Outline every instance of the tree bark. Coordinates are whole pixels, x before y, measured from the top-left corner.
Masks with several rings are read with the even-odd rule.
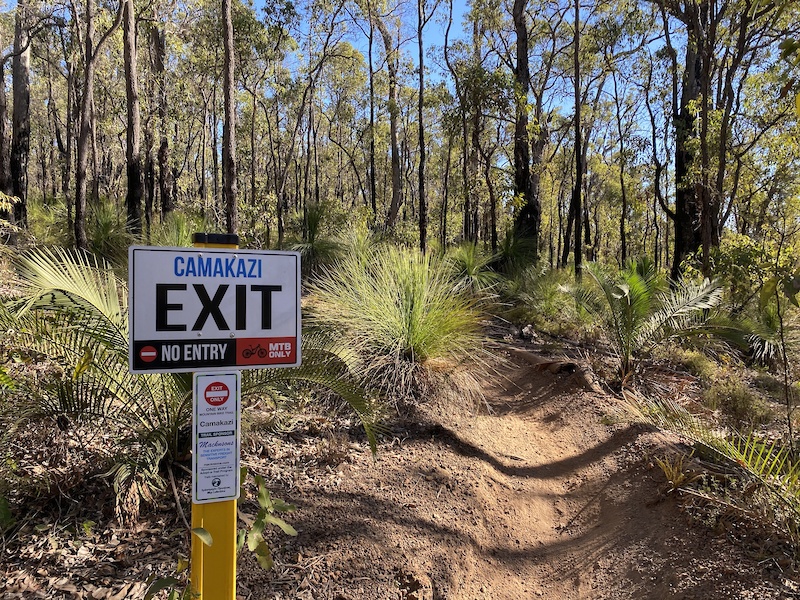
[[[142,221],[141,206],[143,194],[142,163],[140,154],[141,136],[136,37],[136,24],[133,0],[124,0],[124,63],[126,79],[127,117],[126,159],[127,173],[127,192],[126,196],[127,224],[128,230],[137,235],[142,233]]]
[[[222,157],[224,174],[223,191],[227,232],[233,234],[237,232],[238,222],[237,188],[236,175],[235,116],[235,86],[234,69],[235,63],[233,29],[231,6],[231,0],[222,0],[222,11],[224,42],[223,80],[224,108],[223,140]]]
[[[424,56],[423,29],[427,20],[425,14],[425,0],[417,0],[418,25],[417,29],[419,64],[418,116],[419,162],[418,172],[419,216],[419,235],[421,253],[425,254],[427,247],[427,207],[425,187],[426,151],[425,143],[424,114]]]
[[[538,252],[538,240],[541,218],[541,209],[538,198],[534,195],[530,164],[530,147],[528,129],[528,96],[530,89],[530,77],[528,53],[528,33],[526,21],[526,0],[515,0],[512,11],[516,37],[516,66],[514,70],[517,104],[516,109],[514,143],[514,194],[522,199],[522,206],[515,219],[515,232],[518,236],[533,241],[534,257]]]
[[[387,230],[393,229],[397,219],[401,202],[401,174],[400,155],[398,139],[398,122],[400,114],[399,103],[398,75],[399,63],[399,53],[393,42],[391,34],[383,19],[372,13],[375,25],[382,37],[387,58],[388,78],[388,96],[390,123],[391,173],[392,196],[385,226]]]
[[[28,6],[26,2],[19,2],[15,15],[14,55],[12,61],[12,90],[13,101],[12,140],[10,158],[11,183],[12,193],[19,200],[14,206],[14,219],[17,226],[27,227],[27,209],[28,163],[30,148],[30,43],[27,19]]]
[[[94,77],[97,59],[99,52],[112,33],[120,26],[123,12],[123,6],[121,2],[114,22],[96,45],[94,41],[95,33],[95,0],[86,0],[85,61],[84,84],[80,107],[76,173],[75,212],[74,234],[76,246],[80,249],[88,250],[88,240],[86,230],[87,186],[87,172],[90,147],[90,135],[92,128],[92,113],[94,82]]]
[[[156,89],[159,136],[159,143],[157,153],[158,175],[158,188],[161,207],[161,214],[162,222],[174,210],[175,206],[171,187],[169,161],[169,143],[167,134],[168,124],[168,99],[166,81],[166,39],[164,27],[156,23],[150,29],[150,41],[152,61],[152,66]]]
[[[581,75],[579,55],[580,43],[580,0],[575,0],[574,41],[574,62],[575,134],[575,178],[572,202],[574,209],[575,240],[574,247],[574,261],[575,277],[578,282],[582,279],[582,191],[584,168],[584,157],[582,139],[581,108]]]

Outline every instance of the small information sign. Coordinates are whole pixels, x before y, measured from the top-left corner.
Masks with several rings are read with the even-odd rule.
[[[193,502],[197,504],[238,499],[240,486],[240,373],[195,373],[193,381],[193,398],[194,402],[192,470],[193,476],[192,488]]]

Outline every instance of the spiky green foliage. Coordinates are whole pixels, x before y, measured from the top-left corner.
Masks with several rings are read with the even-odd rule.
[[[531,266],[517,274],[513,279],[508,279],[504,288],[504,294],[512,308],[503,315],[510,320],[521,325],[534,324],[537,330],[553,333],[574,335],[577,328],[581,326],[581,317],[587,320],[585,314],[576,310],[576,305],[566,292],[570,290],[572,275],[565,270],[557,269],[544,270],[540,267]]]
[[[635,357],[648,352],[658,343],[670,338],[678,339],[710,332],[710,328],[705,327],[710,311],[720,303],[723,292],[718,284],[707,280],[699,284],[691,283],[676,284],[673,289],[668,289],[665,278],[659,275],[650,261],[642,260],[630,264],[617,275],[592,262],[584,266],[595,284],[591,287],[583,287],[578,290],[577,297],[580,305],[600,318],[619,361],[619,371],[623,381],[633,373]]]
[[[513,278],[536,262],[536,246],[535,241],[529,238],[517,236],[513,231],[509,231],[501,241],[497,253],[493,258],[492,265],[494,269],[508,277]]]
[[[137,237],[131,233],[127,223],[127,217],[125,213],[118,210],[116,206],[109,202],[101,202],[90,207],[87,229],[89,247],[91,251],[117,267],[126,264],[128,247],[138,241]]]
[[[778,440],[766,441],[751,433],[743,435],[735,431],[729,434],[722,434],[718,428],[713,428],[671,399],[667,398],[657,400],[642,397],[625,390],[623,393],[627,408],[636,419],[663,429],[674,431],[686,437],[718,461],[727,462],[729,466],[739,469],[752,499],[758,494],[763,497],[768,508],[775,507],[769,516],[783,524],[796,540],[800,530],[800,463],[792,460],[791,449]]]
[[[19,333],[15,341],[29,351],[47,358],[51,363],[60,367],[60,376],[54,377],[45,385],[29,388],[27,395],[30,400],[26,415],[47,415],[99,427],[113,437],[106,456],[118,498],[119,513],[135,516],[140,495],[147,498],[150,488],[162,485],[158,467],[164,459],[175,460],[184,452],[181,433],[188,429],[191,417],[191,377],[187,374],[155,374],[133,375],[128,370],[127,288],[107,265],[89,255],[54,249],[31,252],[19,258],[18,271],[25,296],[8,304],[4,317]],[[260,390],[298,379],[327,386],[342,395],[364,419],[374,449],[374,431],[370,402],[348,376],[346,365],[328,345],[311,336],[303,348],[305,360],[301,367],[255,373],[245,379],[247,391]]]
[[[353,346],[361,360],[365,380],[383,392],[396,398],[417,394],[424,388],[426,380],[444,367],[452,369],[467,359],[480,353],[481,339],[479,332],[480,316],[473,298],[457,289],[452,280],[449,267],[441,258],[387,246],[371,248],[369,257],[352,253],[324,272],[311,288],[308,306],[312,322],[328,330],[337,332]]]
[[[209,225],[202,220],[188,216],[184,213],[172,212],[163,221],[152,228],[150,243],[157,246],[180,247],[186,247],[193,245],[193,233],[199,232],[209,231]]]
[[[340,244],[335,238],[323,236],[325,222],[328,212],[326,206],[321,203],[312,203],[307,206],[304,221],[304,227],[305,235],[303,240],[290,244],[289,249],[301,253],[303,270],[305,274],[310,275],[318,272],[320,268],[331,263],[339,254],[342,248]]]
[[[9,214],[13,211],[15,205],[20,200],[16,197],[7,195],[7,194],[0,192],[0,214],[4,213]],[[6,219],[0,218],[0,236],[9,236],[19,231],[19,228]]]
[[[447,254],[447,260],[453,270],[453,277],[458,288],[466,290],[474,294],[485,296],[491,295],[503,280],[502,276],[490,268],[495,257],[481,250],[476,243],[466,242],[455,248]]]

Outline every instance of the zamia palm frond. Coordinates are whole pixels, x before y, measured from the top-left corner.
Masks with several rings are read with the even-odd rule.
[[[701,284],[678,284],[671,290],[667,288],[665,279],[657,274],[649,260],[630,263],[620,274],[613,274],[594,263],[587,264],[585,268],[596,284],[595,288],[583,288],[576,296],[579,303],[588,311],[600,316],[619,360],[620,375],[624,381],[633,371],[635,357],[651,350],[658,343],[669,338],[711,333],[711,329],[704,329],[710,311],[721,302],[723,290],[717,283],[705,281]]]
[[[746,436],[736,432],[730,435],[724,435],[717,429],[713,429],[671,399],[655,400],[642,397],[624,389],[623,394],[628,411],[639,421],[679,433],[707,450],[718,459],[722,459],[740,468],[747,478],[767,490],[770,499],[775,500],[783,507],[784,516],[794,530],[800,522],[800,463],[792,461],[790,448],[776,441],[764,441],[752,433]]]
[[[162,484],[158,469],[164,460],[176,460],[185,454],[188,436],[182,435],[190,427],[192,411],[191,378],[190,374],[130,374],[128,367],[127,289],[107,265],[88,255],[58,250],[39,250],[20,257],[17,267],[25,296],[4,306],[0,316],[18,331],[14,341],[34,354],[44,356],[61,370],[45,384],[31,387],[26,395],[31,401],[25,416],[46,416],[66,418],[110,435],[112,442],[103,446],[106,473],[113,478],[120,516],[135,516],[137,509],[136,498],[147,498],[150,488],[157,489]],[[310,336],[303,346],[304,365],[295,369],[272,369],[248,373],[248,389],[279,386],[300,379],[327,387],[344,398],[363,420],[374,450],[376,425],[370,402],[350,374],[346,355],[319,344]]]

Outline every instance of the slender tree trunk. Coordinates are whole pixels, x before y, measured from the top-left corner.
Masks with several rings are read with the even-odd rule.
[[[8,195],[12,194],[10,166],[9,162],[10,158],[9,139],[7,128],[8,109],[7,102],[7,95],[5,75],[5,61],[0,61],[0,192]],[[2,218],[9,219],[10,214],[2,214]]]
[[[143,193],[142,166],[140,153],[141,135],[136,38],[136,24],[133,0],[124,0],[125,4],[123,20],[124,40],[124,58],[126,78],[127,120],[126,158],[127,166],[127,192],[126,197],[127,219],[127,226],[130,231],[138,235],[142,232],[142,224],[141,205]]]
[[[232,234],[237,232],[238,222],[237,188],[236,175],[236,149],[235,130],[236,116],[234,67],[235,65],[233,27],[231,9],[231,0],[222,0],[224,44],[223,79],[224,108],[223,143],[222,153],[224,174],[224,187],[223,191],[227,232]]]
[[[158,116],[159,142],[157,154],[158,172],[158,185],[162,222],[174,209],[174,200],[171,193],[171,188],[169,162],[169,145],[167,133],[168,123],[168,100],[166,80],[166,38],[164,26],[156,23],[150,27],[150,41],[153,73],[155,81],[155,88],[157,112]]]
[[[616,122],[619,141],[619,178],[621,189],[621,197],[622,203],[619,228],[621,252],[621,266],[626,265],[627,257],[626,219],[628,208],[627,194],[625,184],[625,172],[626,160],[625,137],[622,130],[622,124],[621,105],[617,81],[616,74],[612,73],[614,88],[614,97],[616,112]]]
[[[447,230],[449,194],[449,183],[451,167],[453,137],[452,133],[448,135],[445,167],[443,180],[442,201],[440,220],[440,244],[443,251],[447,246]]]
[[[12,128],[12,140],[10,158],[12,193],[19,200],[14,206],[14,220],[19,226],[27,227],[28,162],[30,149],[30,41],[27,19],[28,7],[27,2],[18,2],[15,16],[14,56],[12,62],[13,113]]]
[[[373,58],[374,26],[372,17],[370,12],[369,45],[368,49],[369,71],[370,119],[369,179],[370,195],[373,221],[373,225],[377,223],[377,197],[375,149],[375,96],[374,73]]]
[[[399,58],[399,52],[394,43],[390,31],[382,19],[373,13],[375,24],[382,37],[387,57],[387,65],[389,74],[388,81],[388,96],[390,123],[390,135],[392,196],[386,223],[386,229],[390,230],[394,228],[399,212],[401,201],[401,175],[400,154],[398,138],[399,134],[398,122],[400,117],[398,80]]]
[[[424,112],[424,56],[423,29],[426,21],[425,12],[425,0],[417,0],[418,26],[417,34],[418,42],[419,68],[418,115],[419,160],[418,177],[419,211],[419,220],[420,250],[424,254],[427,248],[427,207],[425,187],[426,149],[425,145]]]
[[[575,0],[574,45],[574,80],[575,116],[575,155],[576,163],[575,172],[576,176],[573,191],[574,217],[575,229],[574,264],[576,281],[580,281],[582,276],[582,190],[584,169],[581,118],[581,76],[579,56],[580,42],[580,0]]]
[[[251,206],[256,207],[256,132],[255,130],[257,102],[256,86],[254,86],[251,94],[252,106],[251,118],[250,137],[250,184]],[[265,215],[264,220],[267,224],[268,230],[268,219]]]
[[[85,61],[83,94],[80,107],[76,173],[75,210],[75,222],[74,226],[76,246],[81,249],[88,250],[88,240],[86,230],[87,189],[87,173],[90,149],[90,136],[92,129],[92,116],[94,81],[97,58],[100,50],[109,37],[121,25],[123,4],[120,4],[115,21],[95,47],[95,0],[86,0]]]
[[[74,70],[74,66],[72,61],[66,61],[67,83],[67,104],[65,113],[65,136],[63,154],[62,185],[62,192],[67,210],[67,225],[70,230],[74,230],[73,212],[74,206],[73,198],[71,198],[70,191],[74,138],[74,126],[76,113],[75,106],[76,106],[75,91],[76,80]]]
[[[211,132],[210,145],[211,157],[213,176],[213,192],[212,203],[215,204],[219,202],[220,198],[220,171],[218,147],[219,138],[218,137],[218,125],[217,100],[217,86],[214,86],[212,93],[212,107],[210,115],[210,123],[209,127]]]

